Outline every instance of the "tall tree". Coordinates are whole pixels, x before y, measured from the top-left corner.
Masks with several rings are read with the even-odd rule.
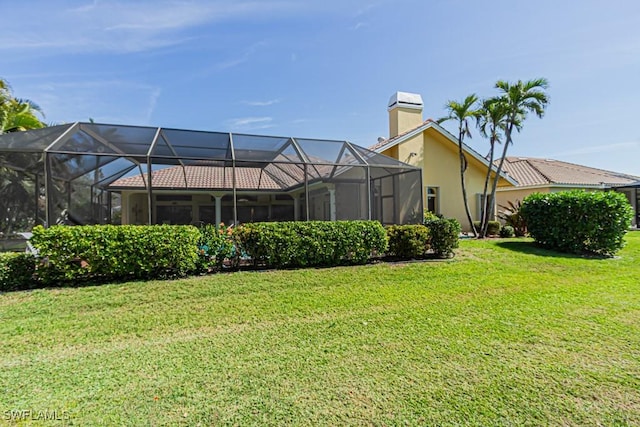
[[[490,213],[495,203],[495,195],[497,186],[498,178],[501,174],[509,146],[513,143],[513,134],[514,130],[520,132],[523,122],[529,113],[534,113],[537,117],[542,118],[549,101],[546,91],[548,87],[548,81],[544,78],[537,78],[523,82],[519,80],[514,84],[500,80],[494,86],[501,92],[498,98],[500,102],[505,104],[506,112],[506,119],[504,125],[504,136],[505,142],[496,173],[496,178],[493,182],[489,207]]]
[[[436,121],[439,123],[449,120],[456,120],[458,124],[458,148],[460,163],[460,175],[462,195],[465,211],[470,228],[476,236],[477,234],[470,211],[467,196],[465,174],[468,164],[464,149],[464,137],[472,138],[469,125],[469,119],[477,119],[479,112],[477,104],[479,99],[474,93],[466,97],[462,103],[452,100],[448,101],[445,107],[449,115]]]
[[[489,168],[487,168],[481,201],[480,226],[477,237],[482,238],[486,237],[489,221],[491,220],[492,208],[490,205],[489,188],[489,184],[491,181],[491,175],[494,170],[493,165],[495,157],[495,151],[496,145],[502,142],[504,135],[508,110],[505,102],[501,98],[496,97],[482,100],[482,105],[479,111],[477,122],[481,134],[489,140],[490,148],[488,155]],[[494,175],[494,180],[498,179],[498,175]]]

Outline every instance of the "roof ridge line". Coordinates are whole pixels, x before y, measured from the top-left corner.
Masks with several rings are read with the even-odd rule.
[[[526,161],[530,166],[544,178],[545,178],[550,185],[552,183],[555,182],[551,180],[549,176],[548,176],[544,173],[537,167],[531,162],[529,158],[527,158]]]
[[[640,177],[628,174],[591,166],[587,165],[584,165],[568,161],[549,158],[537,158],[533,157],[526,159],[531,159],[538,160],[546,162],[554,162],[561,163],[565,165],[569,165],[573,170],[582,171],[589,170],[593,171],[597,171],[606,175],[612,175],[621,178],[635,180],[639,179]]]

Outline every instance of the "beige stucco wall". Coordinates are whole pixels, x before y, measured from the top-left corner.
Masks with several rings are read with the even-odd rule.
[[[525,188],[511,189],[501,189],[497,191],[496,198],[498,205],[506,205],[509,201],[515,204],[518,200],[521,201],[527,196],[533,193],[552,193],[575,190],[594,191],[604,191],[600,188],[587,187],[576,185],[575,186],[569,185],[564,185],[560,186],[556,185],[550,185],[548,186],[538,186]]]
[[[122,207],[123,211],[122,222],[124,224],[146,224],[148,221],[148,198],[146,193],[133,193],[122,191]]]
[[[381,153],[422,168],[423,180],[423,202],[426,207],[425,191],[426,187],[438,187],[438,212],[447,217],[452,217],[459,220],[464,230],[469,230],[469,225],[467,220],[461,191],[460,174],[460,166],[457,145],[433,128],[428,128],[423,132]],[[478,220],[480,215],[479,208],[478,195],[483,192],[484,183],[487,167],[482,163],[469,154],[466,155],[470,165],[465,174],[470,211],[474,220]],[[512,186],[503,179],[499,182],[499,186]]]
[[[547,193],[551,192],[550,187],[539,187],[537,188],[513,189],[505,190],[498,190],[496,194],[496,201],[499,210],[501,206],[508,206],[509,201],[515,205],[517,201],[521,201],[527,196],[533,193]]]

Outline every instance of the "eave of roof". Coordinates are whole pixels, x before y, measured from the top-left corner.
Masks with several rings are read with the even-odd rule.
[[[618,185],[612,186],[615,188],[640,188],[640,181],[638,181],[628,184]]]
[[[403,142],[406,141],[430,128],[434,129],[443,135],[451,142],[457,146],[458,144],[458,139],[432,119],[428,119],[420,125],[391,138],[379,142],[368,148],[379,153],[383,151],[398,145]],[[494,173],[497,172],[497,166],[489,163],[489,161],[476,151],[463,142],[463,150],[485,166],[491,169]],[[518,182],[505,171],[501,171],[500,176],[511,184],[517,186]]]

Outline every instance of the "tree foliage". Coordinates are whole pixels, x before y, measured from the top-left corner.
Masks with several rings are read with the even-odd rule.
[[[501,80],[495,83],[495,88],[499,91],[498,95],[479,101],[475,94],[467,96],[462,104],[451,100],[446,107],[450,114],[438,122],[453,119],[458,120],[458,143],[461,167],[461,178],[463,195],[467,217],[476,236],[480,238],[486,237],[489,225],[493,218],[497,185],[499,178],[502,173],[509,146],[513,143],[513,134],[521,131],[524,120],[532,113],[542,118],[549,101],[546,91],[549,83],[543,77],[526,81],[519,80],[514,83]],[[485,178],[481,202],[479,227],[474,227],[469,210],[464,175],[467,166],[467,162],[463,152],[463,141],[465,137],[470,137],[469,119],[476,119],[476,124],[481,134],[489,140],[489,153],[487,157],[489,165]],[[504,145],[495,170],[496,147],[499,143]]]
[[[4,133],[22,131],[46,127],[45,123],[40,120],[38,116],[45,117],[41,109],[37,104],[30,100],[17,98],[13,96],[11,87],[6,80],[0,78],[0,134]]]
[[[27,229],[34,224],[35,202],[37,189],[33,177],[18,168],[12,168],[8,166],[9,162],[1,161],[0,166],[0,233],[10,233],[17,229],[22,230]],[[40,107],[32,101],[14,97],[11,87],[6,80],[0,79],[0,134],[12,132],[17,132],[45,127],[40,117],[44,118]],[[24,159],[29,156],[22,153],[12,153],[12,163],[29,163]]]

